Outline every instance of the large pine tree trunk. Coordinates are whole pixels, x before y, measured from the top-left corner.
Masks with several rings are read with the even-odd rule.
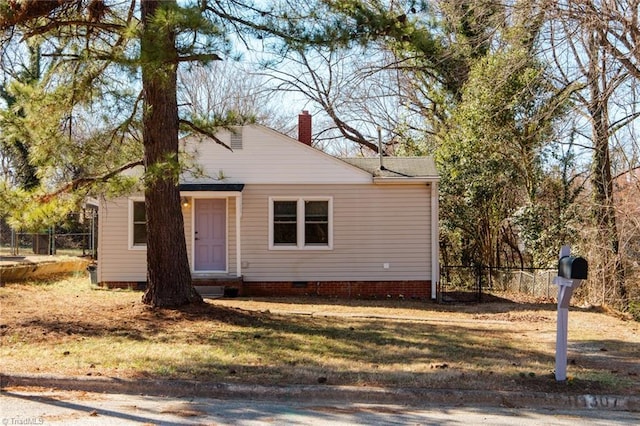
[[[147,173],[145,196],[147,227],[147,289],[143,297],[143,302],[155,307],[175,307],[202,300],[192,285],[184,232],[184,223],[181,210],[177,168],[178,154],[178,114],[176,93],[177,55],[175,44],[175,33],[169,30],[164,33],[152,24],[153,17],[160,8],[170,6],[172,2],[165,0],[142,0],[141,16],[144,28],[141,43],[141,55],[143,62],[142,75],[144,102],[143,125],[144,160]]]

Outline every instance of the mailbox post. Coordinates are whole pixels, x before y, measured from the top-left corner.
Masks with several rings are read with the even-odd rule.
[[[562,381],[566,380],[567,358],[568,313],[569,303],[574,290],[578,288],[587,277],[588,269],[587,261],[583,258],[579,257],[571,257],[570,246],[563,246],[560,251],[558,266],[558,275],[553,281],[558,287],[557,335],[556,342],[555,377],[557,381]]]

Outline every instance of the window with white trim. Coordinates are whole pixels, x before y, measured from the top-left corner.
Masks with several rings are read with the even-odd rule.
[[[294,198],[278,197],[269,197],[269,220],[270,224],[269,249],[311,249],[324,250],[332,248],[332,197],[298,197]]]
[[[147,234],[146,219],[145,202],[140,200],[130,200],[129,205],[129,242],[130,248],[137,249],[147,248]]]

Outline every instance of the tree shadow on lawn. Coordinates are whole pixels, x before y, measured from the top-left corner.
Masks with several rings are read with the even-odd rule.
[[[638,362],[638,354],[640,354],[640,343],[630,342],[612,339],[604,340],[591,340],[568,343],[568,361],[570,365],[574,365],[580,368],[584,368],[603,371],[608,371],[614,374],[625,374],[631,377],[640,377],[640,362]],[[637,391],[640,392],[640,386]]]
[[[264,364],[260,366],[238,365],[227,370],[226,379],[239,380],[240,371],[248,372],[245,380],[257,376],[259,371],[271,377],[294,377],[297,369],[316,371],[337,377],[345,377],[339,384],[352,384],[369,380],[382,384],[396,382],[398,376],[407,378],[410,383],[431,383],[435,381],[446,388],[451,379],[453,388],[464,388],[469,375],[475,376],[478,382],[485,382],[490,389],[495,383],[501,388],[575,392],[602,391],[613,386],[594,380],[574,379],[570,384],[556,382],[552,372],[554,365],[554,353],[545,352],[546,343],[527,348],[520,347],[512,340],[513,329],[491,330],[478,326],[443,325],[418,322],[371,319],[296,317],[259,312],[250,312],[237,309],[221,309],[216,305],[204,304],[185,307],[179,312],[189,321],[207,320],[224,322],[242,328],[236,334],[226,336],[208,335],[208,342],[215,346],[223,345],[237,352],[250,351],[260,354]],[[635,376],[637,356],[640,351],[640,344],[611,339],[606,345],[611,351],[591,354],[594,364],[584,362],[579,366],[581,372],[589,372],[592,368],[599,369],[612,357],[618,357],[615,374],[624,378]],[[188,372],[183,378],[207,377],[207,369],[216,364],[215,360],[184,362],[184,371],[199,371],[194,375]],[[429,365],[430,372],[414,372],[403,367],[414,363]],[[364,368],[354,371],[345,371],[331,365],[357,363]],[[539,370],[541,365],[549,367],[548,374],[531,374],[532,370]],[[455,366],[469,366],[469,371],[460,370]],[[308,380],[309,375],[305,373],[299,378]],[[175,313],[163,312],[171,317]],[[309,345],[315,345],[310,352]]]
[[[364,307],[398,309],[413,309],[421,311],[464,313],[503,313],[511,311],[521,311],[525,310],[536,311],[557,311],[557,304],[551,301],[537,302],[520,302],[499,296],[488,294],[482,294],[482,302],[472,301],[468,302],[462,301],[455,301],[439,303],[428,299],[423,300],[405,299],[353,299],[318,296],[292,297],[243,297],[235,299],[240,302],[245,300],[249,301],[264,302],[268,304],[285,305],[321,305],[351,307]],[[575,310],[585,310],[580,307]]]
[[[141,304],[137,304],[135,309],[123,309],[123,306],[117,306],[108,311],[90,314],[83,312],[56,313],[52,315],[40,314],[37,318],[25,319],[15,324],[6,324],[0,331],[0,336],[23,329],[29,329],[32,334],[41,336],[41,340],[46,340],[60,336],[105,337],[121,337],[137,341],[149,340],[158,335],[167,333],[167,326],[175,325],[184,322],[206,320],[240,326],[249,326],[253,324],[260,324],[262,314],[239,310],[234,308],[218,307],[211,309],[209,304],[204,303],[184,307],[176,310],[166,309],[153,309]]]
[[[316,319],[306,318],[293,324],[286,319],[267,315],[260,324],[260,334],[253,331],[239,335],[211,338],[210,343],[215,346],[223,345],[233,352],[252,351],[261,361],[258,365],[243,363],[225,364],[214,358],[186,358],[179,364],[173,364],[167,377],[174,379],[203,380],[274,385],[307,385],[318,384],[395,387],[459,389],[478,389],[577,393],[632,393],[638,393],[639,385],[635,355],[640,349],[640,344],[635,344],[622,355],[614,371],[599,354],[591,354],[589,360],[575,353],[569,355],[579,361],[569,366],[569,373],[573,376],[570,381],[557,382],[553,373],[554,355],[544,351],[545,342],[535,348],[512,348],[508,331],[495,331],[491,339],[483,339],[486,329],[446,325],[414,324],[407,331],[407,325],[382,320],[356,320],[343,325],[335,318],[325,323],[318,323]],[[158,369],[142,373],[146,376],[158,378]],[[322,341],[311,352],[306,348],[318,339]],[[623,341],[611,341],[610,347],[625,345]]]
[[[481,349],[473,346],[471,336],[480,334],[486,330],[448,325],[439,325],[403,320],[327,317],[292,316],[224,307],[207,303],[187,306],[176,310],[142,308],[127,315],[99,317],[45,315],[1,328],[0,334],[4,335],[29,329],[35,341],[80,337],[117,338],[134,342],[155,341],[164,342],[168,337],[174,343],[184,343],[199,342],[212,344],[221,343],[239,347],[247,347],[267,352],[270,347],[287,351],[300,351],[302,347],[312,342],[329,354],[338,354],[348,359],[358,359],[364,362],[379,363],[397,362],[404,350],[428,351],[434,360],[442,359],[449,351],[454,358],[448,362],[462,361],[456,354],[483,358],[492,353],[476,352]],[[232,328],[221,331],[214,327],[218,323]],[[393,348],[394,352],[386,349]]]
[[[270,385],[308,385],[319,384],[422,388],[503,390],[577,393],[614,392],[620,390],[615,383],[578,378],[567,382],[557,382],[552,373],[554,357],[544,350],[514,348],[510,346],[508,330],[495,331],[489,343],[483,342],[482,335],[488,330],[479,328],[419,323],[400,323],[381,320],[350,320],[341,325],[342,319],[333,318],[320,321],[316,318],[297,318],[294,324],[288,318],[276,315],[265,315],[260,320],[258,334],[254,323],[249,331],[240,331],[232,336],[212,336],[209,341],[214,347],[225,346],[230,352],[241,353],[248,350],[260,357],[259,365],[244,363],[221,363],[216,357],[187,359],[142,372],[145,377],[263,384]],[[308,346],[318,339],[323,341],[310,352]]]
[[[556,383],[551,374],[554,359],[547,348],[548,342],[538,346],[514,347],[511,329],[488,329],[480,327],[380,319],[292,316],[242,310],[203,303],[176,310],[140,308],[126,315],[95,321],[91,319],[41,318],[28,321],[24,325],[40,330],[44,339],[83,337],[115,338],[122,342],[145,342],[172,345],[197,345],[200,352],[187,352],[183,359],[159,356],[149,361],[145,367],[138,370],[141,377],[196,380],[220,380],[234,382],[269,384],[317,384],[318,377],[324,377],[329,384],[436,387],[453,388],[512,389],[550,391],[615,391],[617,386],[594,380],[573,381],[572,388]],[[604,372],[628,377],[633,370],[640,344],[611,340],[606,345],[612,349],[580,360],[579,367],[581,372],[604,368],[613,356],[618,357],[615,373]],[[251,354],[256,361],[241,363],[225,361],[233,357],[228,354]],[[547,365],[548,375],[539,371]],[[224,325],[230,329],[219,329],[214,325]],[[219,350],[228,355],[214,355]]]

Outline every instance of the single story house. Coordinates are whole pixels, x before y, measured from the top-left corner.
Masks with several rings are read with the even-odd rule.
[[[311,147],[311,116],[305,111],[299,118],[299,141],[261,125],[248,125],[221,132],[216,136],[231,147],[231,151],[207,138],[192,136],[181,139],[181,148],[199,164],[203,173],[185,173],[180,184],[188,255],[195,287],[237,287],[241,295],[317,295],[321,296],[435,298],[438,279],[438,176],[432,158],[338,158]],[[133,195],[100,202],[99,222],[97,282],[106,287],[141,287],[146,282],[146,230],[143,195]]]

